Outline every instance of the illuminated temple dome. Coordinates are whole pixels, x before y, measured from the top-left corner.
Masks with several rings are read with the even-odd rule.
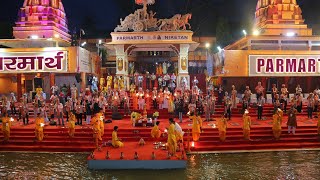
[[[255,15],[256,19],[255,29],[260,31],[261,35],[284,35],[288,33],[292,33],[298,36],[312,36],[312,29],[309,29],[305,23],[304,25],[304,20],[302,17],[302,12],[296,0],[258,0],[256,11]]]
[[[18,19],[14,28],[13,29],[13,34],[16,39],[24,39],[32,37],[47,38],[60,38],[67,41],[70,41],[70,36],[67,23],[66,14],[61,0],[25,0],[23,5],[20,9],[18,15]]]

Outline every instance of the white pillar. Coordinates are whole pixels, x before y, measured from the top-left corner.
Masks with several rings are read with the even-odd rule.
[[[116,56],[116,75],[118,76],[122,76],[124,79],[124,83],[126,90],[129,90],[129,84],[128,67],[128,56],[126,52],[125,53],[124,45],[117,45],[115,46]]]
[[[181,87],[180,84],[182,79],[185,78],[186,78],[187,82],[187,89],[190,89],[190,78],[188,70],[188,56],[190,45],[188,44],[180,44],[180,50],[178,60],[178,74],[177,87]]]

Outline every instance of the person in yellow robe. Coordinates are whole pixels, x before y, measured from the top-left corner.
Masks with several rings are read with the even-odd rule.
[[[107,88],[108,89],[112,88],[112,81],[113,77],[110,75],[108,76],[107,77],[107,86],[106,84]]]
[[[104,133],[104,118],[103,111],[100,111],[100,113],[97,113],[97,117],[100,121],[99,125],[100,124],[101,137],[103,137]]]
[[[251,117],[247,114],[249,114],[249,111],[247,110],[245,110],[243,117],[243,131],[244,139],[249,140],[250,140],[250,135],[251,121]]]
[[[40,116],[40,113],[38,113],[36,118],[35,121],[35,136],[38,141],[42,141],[44,136],[43,128],[44,126],[44,118]]]
[[[104,78],[100,78],[99,89],[101,91],[103,91],[105,83],[105,79]]]
[[[176,154],[177,144],[175,132],[175,125],[173,120],[171,118],[169,121],[170,125],[168,129],[168,135],[167,144],[169,151],[169,152],[171,155],[175,155]]]
[[[224,114],[218,123],[219,136],[220,140],[221,141],[225,141],[226,137],[227,123],[227,114]]]
[[[125,81],[124,77],[120,77],[122,78],[118,81],[121,81],[119,83],[120,89],[127,89],[127,87],[125,87]]]
[[[130,96],[133,97],[135,93],[136,88],[135,84],[132,83],[130,86]]]
[[[120,141],[122,140],[118,138],[117,134],[118,130],[118,126],[114,126],[114,131],[112,133],[112,146],[116,148],[122,147],[125,145]]]
[[[192,124],[192,133],[193,141],[198,141],[200,137],[201,129],[201,121],[200,123],[199,118],[192,113],[191,114],[190,119],[191,119],[193,123]]]
[[[151,133],[151,137],[157,139],[159,139],[161,136],[161,132],[159,128],[160,121],[157,121],[153,128],[152,127]]]
[[[113,89],[118,90],[118,82],[119,84],[118,78],[116,75],[113,80]]]
[[[39,99],[42,95],[41,92],[42,94],[43,90],[39,85],[36,89],[36,94],[38,95]]]
[[[276,113],[273,116],[273,124],[272,131],[273,129],[273,134],[276,140],[278,140],[280,138],[281,134],[282,127],[281,129],[282,121],[283,112],[282,110],[278,108]]]
[[[102,141],[101,134],[100,123],[100,119],[96,116],[95,116],[91,119],[91,123],[93,127],[93,136],[95,145],[98,150],[99,147],[99,140]]]
[[[11,119],[12,118],[8,117],[8,115],[6,111],[4,111],[2,119],[2,132],[4,137],[4,141],[8,141],[10,137],[11,120]]]
[[[70,117],[68,123],[69,127],[69,131],[68,132],[70,137],[74,137],[75,129],[75,123],[76,119],[74,114],[71,112]]]

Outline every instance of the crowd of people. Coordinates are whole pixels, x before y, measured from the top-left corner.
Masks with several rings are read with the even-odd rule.
[[[149,76],[151,83],[147,83],[147,88],[143,89],[141,79],[137,75],[137,82],[133,82],[130,86],[129,92],[125,90],[121,77],[117,79],[118,85],[110,84],[110,77],[107,81],[106,86],[100,86],[100,90],[89,88],[79,91],[75,84],[68,88],[65,85],[60,88],[55,85],[51,88],[52,92],[48,102],[43,94],[42,88],[38,87],[31,107],[27,96],[24,94],[19,103],[12,92],[9,97],[2,96],[2,106],[1,111],[3,115],[2,122],[2,130],[5,135],[5,140],[9,140],[10,128],[13,116],[22,121],[24,125],[29,125],[30,109],[34,110],[33,111],[36,127],[35,136],[40,142],[43,138],[43,128],[45,124],[64,126],[66,121],[68,124],[70,137],[74,136],[76,124],[80,126],[86,124],[92,126],[95,143],[98,149],[104,133],[105,113],[108,109],[118,113],[119,109],[124,109],[123,116],[131,116],[134,111],[140,112],[150,110],[166,109],[168,113],[175,114],[181,123],[183,120],[182,115],[187,114],[192,124],[192,135],[193,141],[198,141],[202,130],[202,121],[210,121],[215,111],[216,104],[224,105],[224,112],[221,119],[218,120],[218,128],[221,142],[226,139],[227,121],[231,119],[231,113],[233,109],[238,109],[237,104],[238,92],[233,84],[230,92],[224,91],[222,86],[207,89],[205,93],[200,90],[197,85],[199,82],[196,77],[193,78],[191,89],[186,88],[186,84],[181,83],[181,86],[177,87],[169,84],[175,83],[176,77],[169,76],[156,87],[152,81],[154,73]],[[302,111],[302,104],[303,100],[301,87],[298,85],[293,96],[289,98],[289,91],[283,83],[280,90],[273,84],[271,95],[274,108],[273,123],[273,130],[275,139],[280,139],[283,113],[288,113],[288,132],[295,134],[295,129],[297,125],[296,119],[296,115]],[[252,104],[251,100],[253,94],[247,85],[241,100],[242,104],[244,139],[250,139],[250,135],[251,119],[249,115],[249,108],[256,107],[258,114],[258,120],[262,120],[263,108],[265,101],[265,89],[259,81],[255,88],[256,102]],[[175,149],[178,143],[182,141],[184,133],[179,124],[170,118],[170,126],[168,129],[168,146],[171,154],[175,154]],[[313,118],[313,112],[318,112],[320,90],[317,89],[306,98],[307,106],[308,118]],[[121,140],[117,135],[118,127],[114,127],[114,131],[112,134],[112,145],[116,147],[123,147],[124,145]],[[162,133],[159,128],[159,122],[155,122],[151,134],[152,137],[159,138]],[[320,134],[320,119],[318,125]],[[215,91],[219,93],[215,97]],[[200,116],[205,115],[204,120]],[[287,106],[291,106],[288,111]]]

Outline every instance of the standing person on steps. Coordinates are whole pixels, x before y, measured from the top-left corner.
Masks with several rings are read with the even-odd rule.
[[[288,112],[288,119],[287,123],[288,129],[288,134],[290,134],[292,132],[293,135],[295,135],[295,131],[297,126],[297,122],[296,118],[297,110],[292,106]]]
[[[251,121],[251,117],[247,114],[249,114],[249,111],[247,110],[245,110],[243,117],[243,131],[244,139],[249,140],[250,140],[250,135]]]

